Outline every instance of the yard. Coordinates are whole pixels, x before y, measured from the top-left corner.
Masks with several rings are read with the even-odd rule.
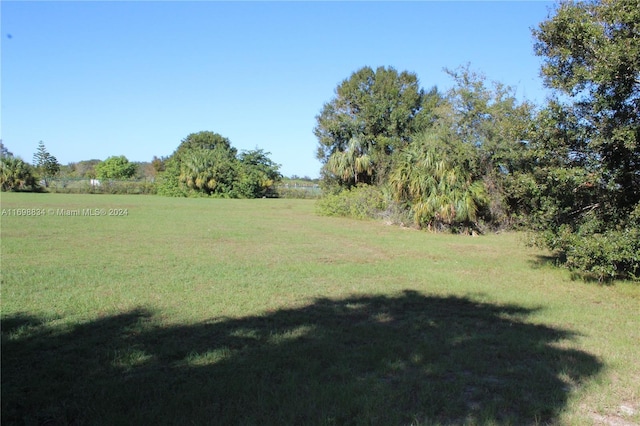
[[[524,245],[525,235],[511,233],[473,237],[436,234],[390,226],[383,223],[316,216],[314,200],[268,199],[243,200],[166,198],[140,195],[4,194],[1,203],[2,335],[2,421],[3,425],[232,424],[526,425],[538,424],[627,426],[640,423],[640,285],[623,281],[605,286],[573,279],[568,271],[554,267],[550,254]]]

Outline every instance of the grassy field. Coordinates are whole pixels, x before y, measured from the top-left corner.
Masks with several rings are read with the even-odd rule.
[[[622,426],[640,424],[640,285],[623,282],[608,286],[571,280],[568,272],[554,268],[546,253],[525,247],[517,234],[486,235],[478,238],[433,234],[370,222],[316,216],[312,200],[259,199],[251,200],[175,199],[152,196],[5,194],[1,198],[2,320],[2,425],[258,425],[372,425],[524,425],[541,424]]]

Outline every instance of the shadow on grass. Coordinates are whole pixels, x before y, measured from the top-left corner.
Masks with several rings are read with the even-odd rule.
[[[536,255],[533,259],[529,261],[529,263],[533,269],[541,269],[547,267],[553,267],[557,268],[562,266],[563,263],[566,259],[559,255]]]
[[[536,255],[534,259],[529,261],[532,268],[536,269],[540,269],[548,267],[558,268],[562,268],[566,261],[566,257],[560,254],[555,255]],[[594,283],[607,286],[615,284],[616,278],[614,277],[606,277],[598,276],[593,273],[575,271],[571,270],[570,273],[570,279],[573,281],[581,281],[587,283]]]
[[[335,300],[320,299],[307,306],[236,319],[222,318],[192,325],[163,326],[155,313],[142,309],[61,329],[28,317],[2,319],[2,424],[95,425],[142,424],[341,424],[518,424],[551,423],[566,404],[571,389],[598,373],[602,365],[594,356],[556,344],[572,337],[570,332],[525,322],[531,310],[516,306],[498,306],[455,297],[432,297],[409,291],[395,297],[366,296]]]

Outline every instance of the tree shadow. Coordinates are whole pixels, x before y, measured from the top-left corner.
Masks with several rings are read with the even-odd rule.
[[[561,267],[563,262],[566,260],[562,256],[558,254],[548,255],[539,255],[539,254],[532,257],[534,258],[528,261],[531,267],[535,269],[541,269],[547,267],[552,267],[556,268]]]
[[[559,254],[555,254],[551,255],[535,255],[533,259],[528,262],[533,269],[542,269],[548,267],[559,268],[563,268],[566,261],[567,261],[566,256]],[[574,271],[576,270],[569,270],[569,276],[572,281],[581,281],[587,283],[594,283],[606,286],[613,285],[617,278],[615,277],[603,277],[593,273]]]
[[[39,325],[43,322],[42,319],[24,312],[20,312],[9,317],[2,317],[1,323],[3,331],[8,330],[15,334],[19,332],[19,330],[25,329],[29,329],[35,327]]]
[[[52,425],[185,424],[449,424],[529,424],[552,423],[566,404],[571,390],[598,373],[603,365],[591,354],[563,347],[562,342],[572,338],[572,332],[525,322],[532,309],[479,303],[467,298],[426,296],[409,290],[398,296],[356,296],[339,300],[319,299],[310,305],[240,318],[216,318],[204,323],[164,326],[160,315],[144,308],[65,328],[10,317],[2,319],[2,425],[43,424]]]

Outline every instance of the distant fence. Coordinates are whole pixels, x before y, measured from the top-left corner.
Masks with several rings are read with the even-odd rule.
[[[57,193],[83,193],[106,194],[157,194],[156,182],[150,178],[125,180],[105,179],[72,178],[60,178],[50,181],[46,191]],[[318,184],[311,183],[307,184],[302,183],[282,183],[275,186],[273,196],[280,198],[314,199],[322,197],[322,190]]]
[[[47,188],[48,192],[65,193],[85,193],[108,194],[156,194],[156,186],[153,179],[148,178],[142,179],[121,180],[109,179],[105,179],[101,180],[97,179],[77,178],[61,178],[52,180]]]
[[[283,198],[294,198],[311,199],[320,198],[322,194],[321,188],[316,184],[284,183],[286,184],[282,184],[276,185],[276,192],[278,197]]]

